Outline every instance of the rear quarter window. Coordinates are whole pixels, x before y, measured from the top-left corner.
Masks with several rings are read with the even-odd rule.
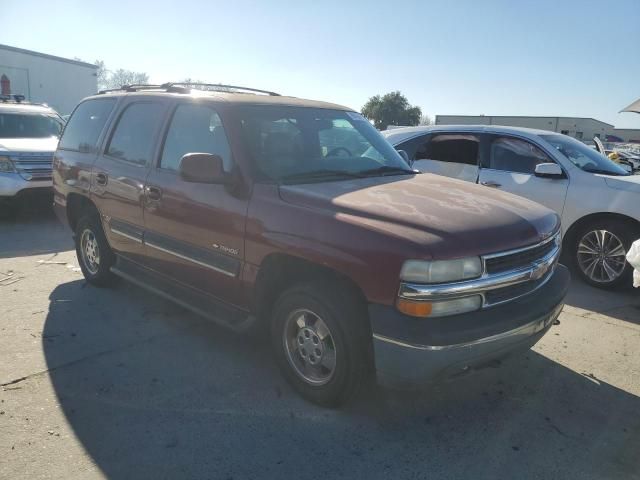
[[[68,122],[65,128],[59,144],[59,149],[91,153],[95,152],[97,148],[97,142],[109,116],[115,105],[117,99],[111,98],[106,98],[102,99],[88,100],[79,105],[73,113]]]

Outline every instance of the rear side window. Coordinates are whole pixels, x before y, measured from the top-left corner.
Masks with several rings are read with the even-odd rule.
[[[478,164],[479,147],[480,143],[479,138],[474,135],[464,134],[444,134],[432,136],[431,141],[419,146],[414,157],[415,160],[435,160],[445,162],[477,166]]]
[[[229,172],[232,166],[230,149],[224,129],[219,116],[216,111],[207,106],[199,105],[179,105],[175,111],[167,134],[160,164],[160,168],[177,171],[182,157],[189,153],[208,153],[218,155],[222,158],[224,170]]]
[[[135,103],[128,106],[121,115],[119,119],[105,153],[110,156],[139,165],[147,164],[151,156],[154,143],[154,137],[161,122],[164,106],[158,103],[146,102],[144,103]]]
[[[98,139],[112,110],[116,102],[115,98],[106,98],[85,101],[78,106],[69,120],[65,128],[59,144],[59,149],[71,150],[90,153],[96,151]]]
[[[490,152],[490,168],[492,169],[519,173],[534,174],[536,165],[543,163],[548,163],[553,162],[544,152],[534,145],[526,141],[514,138],[506,137],[499,137],[492,141]]]

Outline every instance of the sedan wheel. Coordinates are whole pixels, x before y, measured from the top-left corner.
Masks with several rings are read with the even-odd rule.
[[[626,249],[623,242],[617,235],[612,232],[607,230],[600,229],[586,232],[580,240],[578,244],[577,253],[577,263],[582,273],[593,282],[599,284],[608,284],[614,282],[624,273],[626,265]]]

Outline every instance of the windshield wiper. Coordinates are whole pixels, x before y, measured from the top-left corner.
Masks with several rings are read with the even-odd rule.
[[[359,174],[363,176],[371,176],[380,175],[384,176],[386,175],[415,174],[419,174],[420,172],[416,170],[399,167],[385,165],[376,168],[360,171]]]
[[[586,167],[582,170],[591,173],[602,174],[614,176],[626,176],[630,175],[629,173],[625,172],[624,173],[609,171],[604,169],[592,168],[588,168]]]
[[[359,173],[336,169],[322,169],[306,172],[302,172],[290,174],[281,177],[281,180],[286,181],[329,178],[339,177],[346,178],[363,178],[363,174]]]

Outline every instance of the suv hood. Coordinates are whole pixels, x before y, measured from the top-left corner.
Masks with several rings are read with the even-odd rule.
[[[284,201],[328,213],[343,221],[360,225],[396,238],[398,242],[410,242],[424,252],[425,245],[433,258],[452,258],[493,253],[531,245],[548,237],[559,228],[559,217],[552,211],[538,204],[518,196],[462,181],[432,174],[420,174],[412,176],[389,176],[299,185],[283,185],[279,187],[281,197]]]
[[[55,152],[58,142],[58,137],[49,137],[47,138],[24,138],[8,139],[0,138],[0,152]]]

